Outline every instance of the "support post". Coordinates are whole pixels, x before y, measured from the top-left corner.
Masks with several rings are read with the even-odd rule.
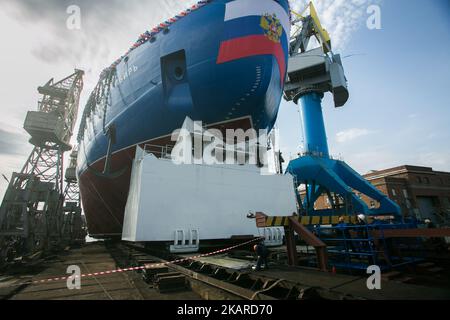
[[[317,257],[317,263],[320,270],[326,272],[328,271],[328,264],[327,247],[325,243],[321,241],[321,240],[305,227],[296,219],[290,216],[289,221],[289,227],[297,233],[307,244],[312,246],[315,248]]]
[[[298,265],[298,257],[296,247],[295,234],[293,229],[291,225],[290,225],[286,227],[285,228],[285,234],[287,247],[288,263],[290,266],[294,266]]]
[[[302,122],[304,133],[305,152],[309,154],[315,154],[327,158],[329,157],[329,152],[327,139],[321,103],[323,98],[323,94],[316,92],[310,92],[300,96],[300,108],[302,115]]]

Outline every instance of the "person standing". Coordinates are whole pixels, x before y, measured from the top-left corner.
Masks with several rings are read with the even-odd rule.
[[[269,253],[268,249],[267,248],[263,242],[261,242],[254,246],[254,250],[258,257],[256,267],[254,267],[255,272],[256,271],[260,271],[261,270],[261,266],[264,265],[265,269],[268,269],[268,264],[267,260]]]

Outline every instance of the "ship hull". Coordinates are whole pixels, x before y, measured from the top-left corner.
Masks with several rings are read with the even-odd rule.
[[[78,175],[83,207],[87,219],[89,234],[97,238],[120,236],[122,232],[123,218],[129,189],[132,164],[136,145],[154,144],[163,146],[170,143],[171,134],[182,126],[186,117],[220,128],[240,128],[271,129],[275,123],[282,94],[288,49],[288,39],[286,30],[274,41],[267,37],[267,31],[261,25],[262,16],[252,15],[226,21],[232,10],[227,7],[232,2],[248,6],[248,0],[216,0],[184,17],[169,27],[167,32],[162,32],[130,53],[117,66],[117,79],[111,87],[107,104],[92,111],[87,119],[82,136],[79,142]],[[110,136],[105,134],[112,125],[115,130],[115,140],[112,146],[111,167],[108,173],[118,173],[107,176],[98,173],[104,172]],[[281,9],[287,16],[280,20],[279,27],[289,14],[288,0],[266,0],[267,4],[279,14]]]

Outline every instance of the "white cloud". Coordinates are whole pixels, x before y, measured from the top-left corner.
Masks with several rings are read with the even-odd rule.
[[[358,152],[346,152],[344,159],[349,165],[357,171],[362,174],[366,173],[372,170],[381,170],[403,165],[412,165],[430,167],[437,171],[441,171],[450,172],[450,152],[446,150],[432,151],[410,151],[404,152],[397,147],[393,146],[376,145],[363,148]]]
[[[439,150],[441,151],[423,152],[418,152],[415,158],[414,164],[424,166],[431,167],[435,170],[450,171],[450,152],[446,150]]]
[[[363,149],[359,152],[351,153],[345,153],[344,160],[354,169],[361,174],[369,173],[372,170],[380,170],[394,167],[406,164],[395,152],[391,152],[390,149],[383,146],[373,146],[375,147]]]
[[[365,22],[369,16],[366,12],[369,5],[381,3],[379,0],[315,0],[314,4],[320,19],[323,26],[330,34],[333,47],[338,51],[345,48],[354,32],[358,30],[361,26],[365,26]],[[293,10],[300,12],[305,8],[310,1],[308,0],[291,0],[291,5]]]
[[[365,129],[354,128],[350,128],[352,129],[345,130],[337,133],[336,136],[336,141],[339,143],[343,143],[351,141],[363,136],[373,133],[369,130]]]

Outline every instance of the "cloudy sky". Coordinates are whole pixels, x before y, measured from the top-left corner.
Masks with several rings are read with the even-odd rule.
[[[428,165],[440,170],[450,170],[450,112],[448,94],[450,83],[450,7],[447,0],[316,0],[315,4],[324,25],[330,32],[335,50],[343,55],[351,96],[349,103],[343,108],[334,110],[329,96],[325,98],[324,109],[331,152],[344,158],[349,164],[362,173],[375,169],[404,164]],[[26,111],[37,108],[37,87],[52,78],[60,79],[78,68],[85,70],[85,87],[80,108],[82,108],[102,69],[124,53],[141,32],[174,15],[195,2],[187,0],[0,0],[0,27],[2,74],[0,89],[1,102],[0,133],[0,173],[9,177],[12,171],[19,171],[32,147],[26,143],[28,138],[22,127]],[[280,131],[282,149],[288,159],[301,150],[302,138],[298,109],[291,103],[282,102],[278,125]],[[381,9],[381,30],[369,30],[366,26],[368,5],[377,4]],[[65,26],[69,15],[66,11],[71,4],[81,7],[81,30],[70,30]],[[292,0],[292,6],[298,10],[306,5],[304,0]],[[7,182],[1,179],[0,196],[4,192]]]

